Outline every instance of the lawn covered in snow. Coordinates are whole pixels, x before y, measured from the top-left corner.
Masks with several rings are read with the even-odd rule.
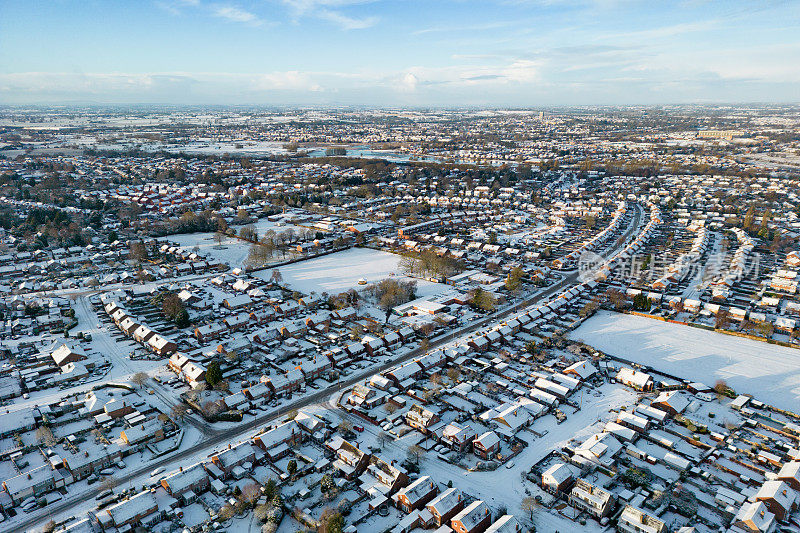
[[[637,316],[601,311],[568,335],[573,339],[579,339],[609,354],[650,366],[657,370],[712,385],[718,380],[724,380],[737,392],[751,394],[758,399],[785,409],[797,411],[800,399],[800,350],[780,346]]]
[[[200,232],[198,233],[169,235],[166,239],[190,250],[197,250],[199,254],[210,257],[218,261],[222,261],[228,264],[233,268],[244,268],[252,244],[234,237],[224,236],[221,243],[217,243],[217,235],[213,232]],[[253,224],[257,232],[259,238],[263,238],[267,231],[272,230],[277,234],[290,229],[298,235],[304,228],[295,225],[271,222],[264,217]],[[291,256],[285,256],[280,252],[275,252],[272,261],[277,262],[285,260]],[[243,226],[236,226],[232,228],[239,232]]]
[[[362,290],[365,286],[358,283],[362,278],[371,283],[392,277],[399,279],[410,279],[402,274],[399,268],[400,256],[387,252],[364,248],[354,248],[280,267],[279,270],[283,279],[283,284],[305,294],[312,292],[336,294],[352,289]],[[417,279],[417,293],[419,297],[438,294],[448,289],[447,285]],[[254,275],[267,279],[271,276],[271,270],[264,270]]]

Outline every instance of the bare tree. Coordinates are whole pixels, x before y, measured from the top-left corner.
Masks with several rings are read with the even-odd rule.
[[[186,405],[182,403],[178,403],[173,405],[171,409],[171,413],[174,420],[182,420],[186,416],[188,409]]]
[[[384,432],[380,432],[377,438],[381,449],[383,449],[385,445],[389,442],[391,442],[392,438],[388,433]]]
[[[257,483],[251,483],[244,486],[241,493],[239,499],[247,505],[250,506],[254,505],[258,500],[261,494],[261,486]]]
[[[227,504],[221,508],[217,516],[219,521],[223,522],[233,517],[236,513],[235,509],[231,504]]]
[[[613,305],[616,310],[620,310],[626,306],[627,302],[627,298],[625,294],[621,291],[617,289],[611,288],[606,291],[605,295],[607,300]]]
[[[222,230],[218,229],[215,233],[215,238],[218,247],[222,247],[221,246],[226,236],[225,232]]]
[[[118,484],[117,480],[113,476],[109,476],[104,479],[100,484],[98,488],[102,492],[114,489]]]
[[[210,418],[216,415],[221,411],[221,407],[218,402],[210,401],[206,401],[202,406],[202,410],[205,416]]]
[[[251,268],[259,268],[265,265],[273,253],[268,249],[268,245],[257,243],[252,243],[249,250],[248,256],[246,259],[246,265]]]
[[[256,242],[258,239],[258,234],[256,229],[254,225],[250,224],[243,227],[239,230],[239,236],[244,240],[252,242]]]
[[[142,387],[148,381],[149,377],[148,373],[142,372],[136,372],[129,380],[138,387]]]
[[[522,509],[530,512],[530,518],[533,519],[533,514],[538,505],[538,503],[534,497],[529,496],[522,499],[521,506]]]
[[[407,454],[409,460],[413,460],[415,464],[419,464],[420,460],[424,457],[425,453],[426,453],[424,449],[417,445],[412,445],[408,447]]]
[[[451,382],[454,383],[458,382],[460,378],[461,374],[459,368],[455,367],[450,367],[447,371],[447,375]]]
[[[50,447],[54,446],[57,442],[52,432],[49,427],[45,426],[40,426],[36,431],[35,435],[38,442],[43,445]]]

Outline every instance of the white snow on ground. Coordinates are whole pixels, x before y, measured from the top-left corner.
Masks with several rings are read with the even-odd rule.
[[[357,290],[365,288],[357,282],[362,278],[370,283],[393,277],[400,279],[411,279],[401,274],[399,267],[400,255],[364,248],[354,248],[285,266],[279,267],[285,285],[306,294],[311,292],[337,294],[353,288]],[[447,285],[417,279],[417,296],[422,297],[442,293],[448,289]],[[264,270],[254,275],[267,279],[271,276],[271,270]]]
[[[197,249],[200,254],[227,263],[233,268],[243,268],[251,247],[251,243],[232,237],[224,236],[221,243],[217,243],[217,235],[213,232],[199,232],[197,233],[169,235],[166,239],[190,250]],[[296,225],[272,222],[265,218],[262,218],[252,224],[255,228],[260,240],[270,230],[278,234],[288,230],[294,231],[296,236],[307,228]],[[276,252],[271,259],[272,262],[279,262],[291,257],[284,256],[281,252]],[[234,226],[233,229],[239,232],[243,226]]]
[[[753,394],[757,399],[785,409],[796,410],[800,399],[800,350],[637,316],[601,311],[568,335],[572,339],[579,339],[609,354],[640,363],[671,374],[713,385],[716,380],[723,380],[737,392]]]
[[[212,232],[207,233],[197,233],[174,235],[170,235],[168,239],[190,250],[197,248],[199,253],[219,261],[223,261],[229,264],[232,268],[243,267],[249,252],[249,245],[238,239],[226,236],[222,239],[221,246],[217,241],[216,234]]]

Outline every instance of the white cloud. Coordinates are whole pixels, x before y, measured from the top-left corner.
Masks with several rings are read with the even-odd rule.
[[[292,15],[296,18],[311,16],[331,22],[335,24],[344,30],[351,30],[364,29],[375,25],[379,21],[379,17],[373,16],[363,16],[357,17],[345,14],[340,10],[342,8],[371,3],[375,0],[282,0],[284,4],[288,6],[292,12]]]
[[[361,18],[355,18],[344,15],[336,11],[326,9],[322,9],[316,13],[321,18],[327,20],[336,24],[344,30],[364,29],[375,25],[379,19],[373,16]]]
[[[231,5],[218,5],[213,8],[214,16],[233,22],[243,23],[256,26],[263,24],[263,20],[253,13]]]
[[[399,86],[400,90],[406,92],[413,92],[417,90],[418,79],[416,75],[410,72],[406,72],[402,77]]]
[[[517,60],[502,70],[503,75],[508,81],[520,83],[529,83],[535,81],[538,77],[540,63],[530,60]]]

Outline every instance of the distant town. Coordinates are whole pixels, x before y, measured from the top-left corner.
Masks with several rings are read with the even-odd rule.
[[[800,533],[800,105],[416,109],[129,106],[0,106],[0,531],[91,532],[198,532],[203,531],[436,533],[587,532],[660,533]]]

